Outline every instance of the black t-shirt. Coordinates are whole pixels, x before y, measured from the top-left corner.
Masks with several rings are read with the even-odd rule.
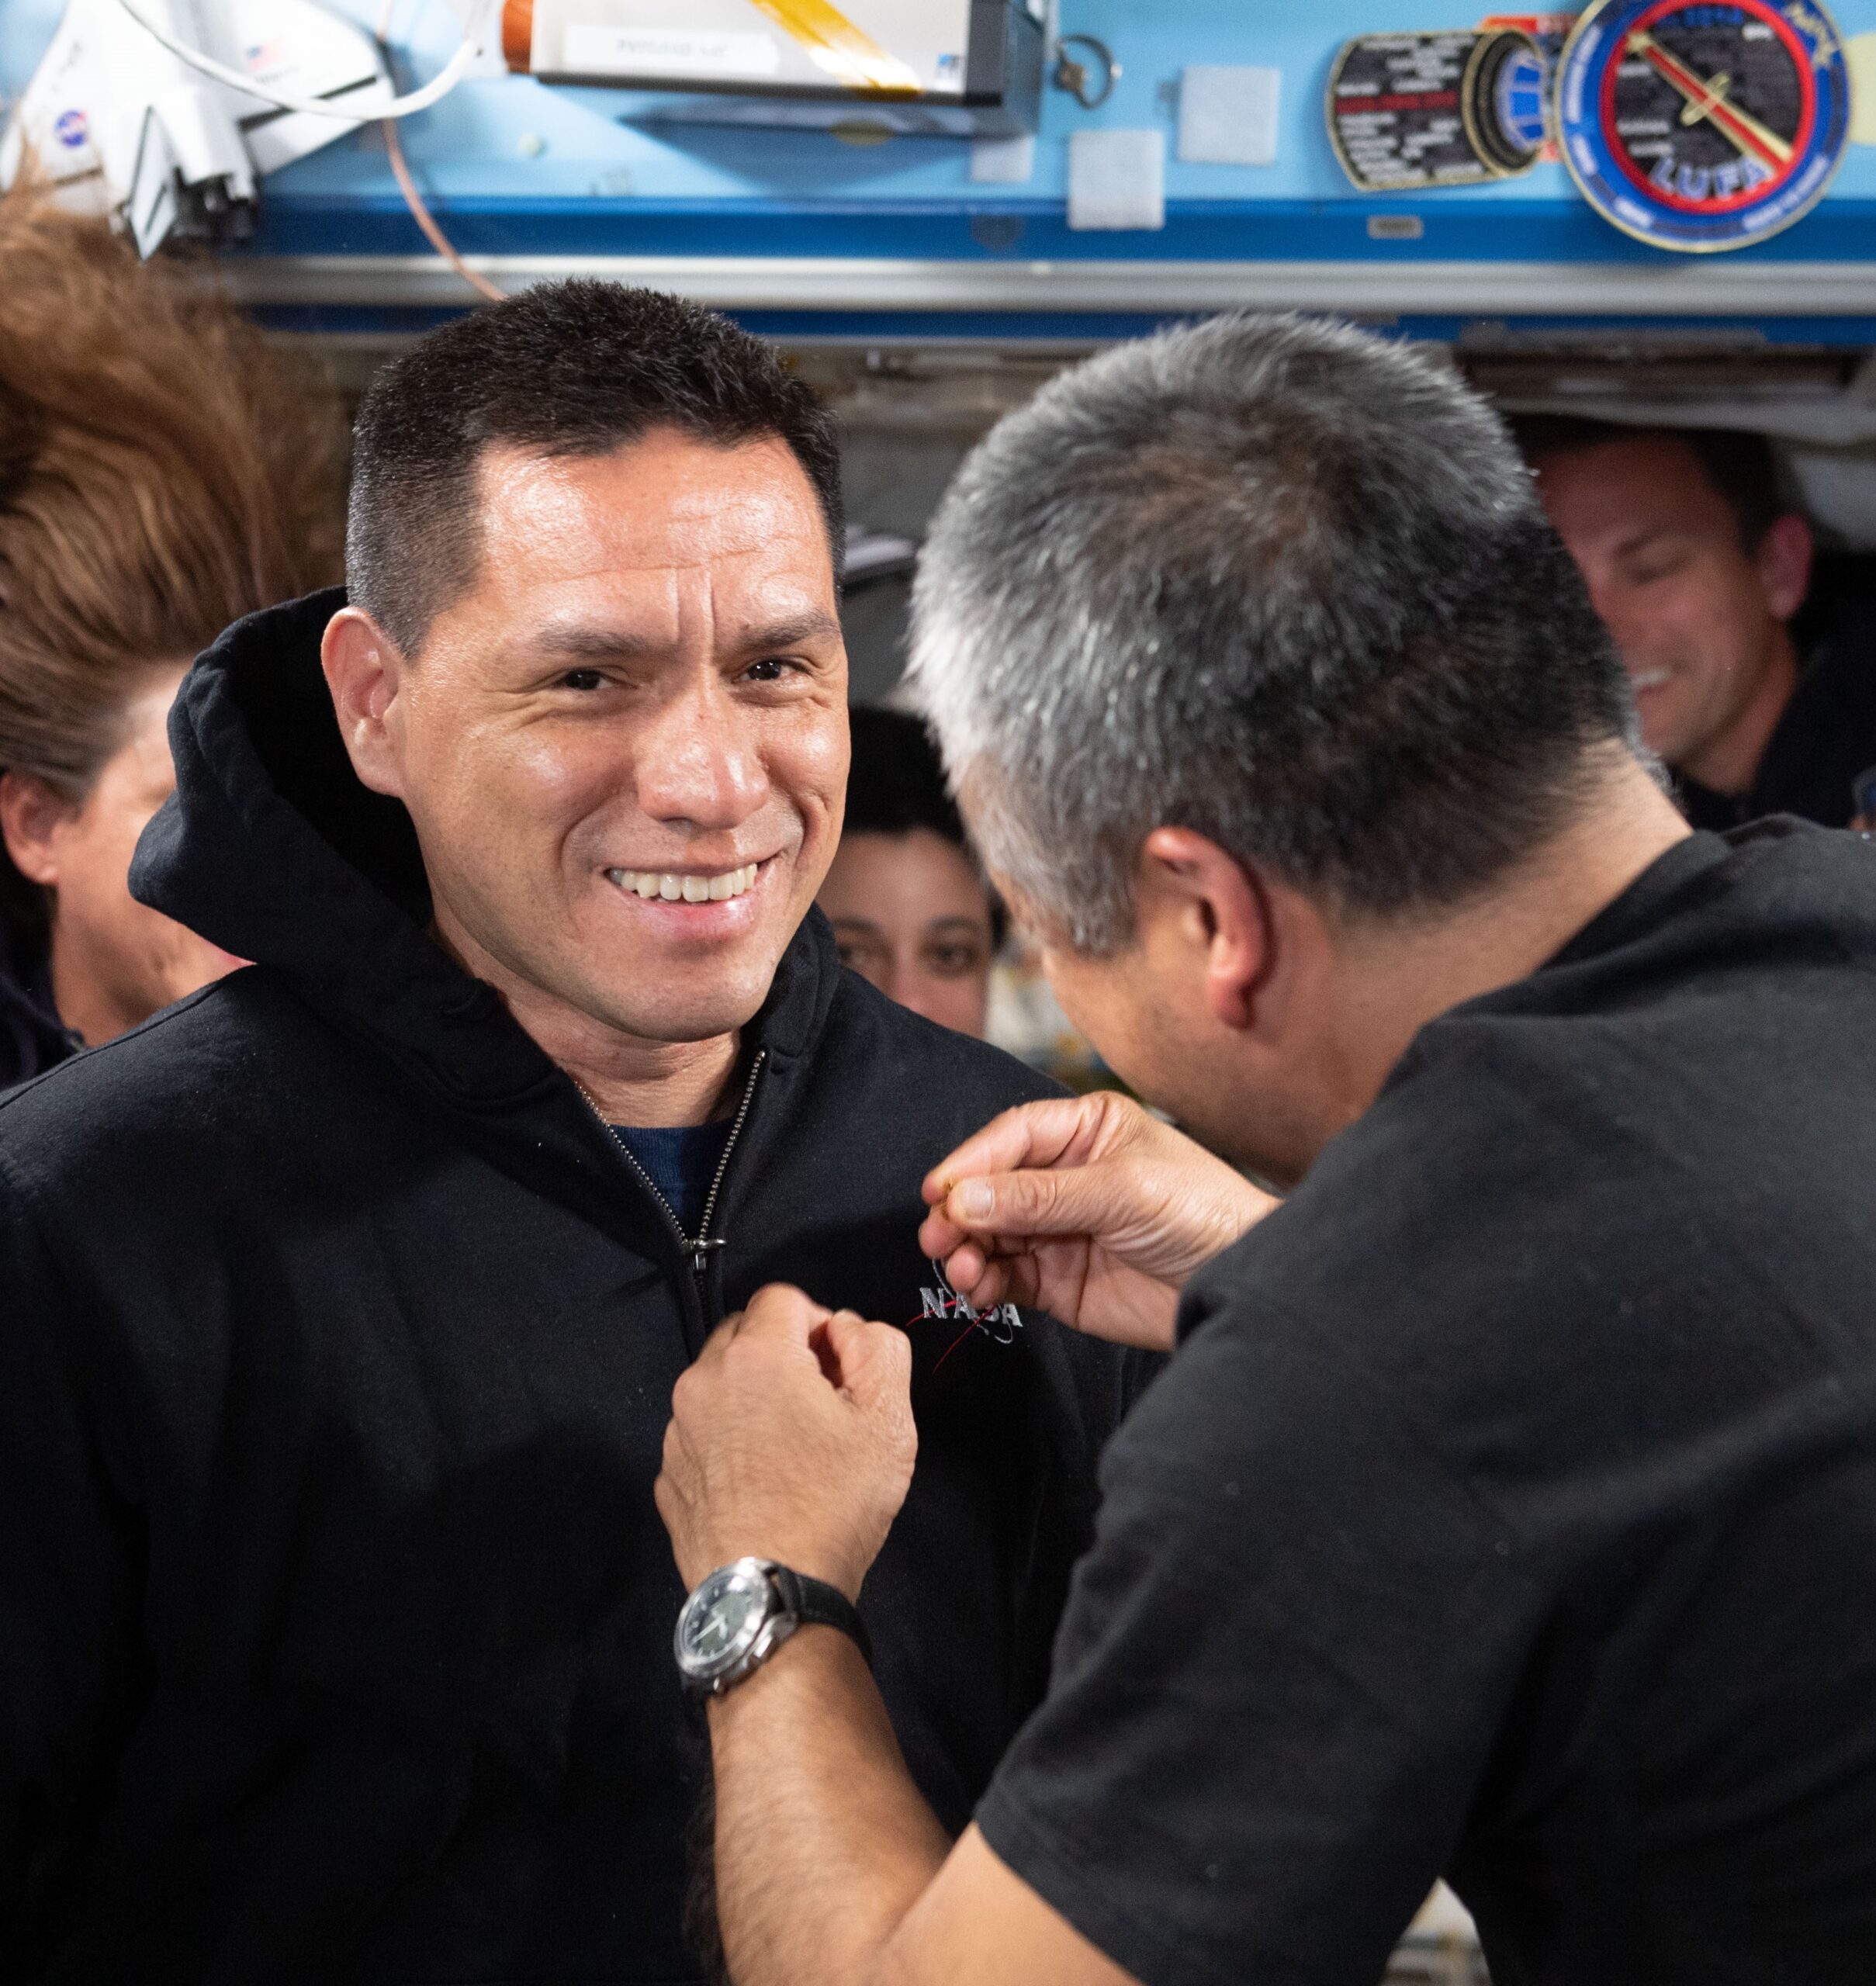
[[[1542,971],[1428,1026],[1368,1114],[1331,1145],[1289,1202],[1196,1278],[1183,1307],[1182,1349],[1109,1448],[1097,1542],[1078,1569],[1047,1701],[1019,1735],[977,1816],[995,1852],[1092,1940],[1150,1986],[1372,1986],[1392,1942],[1442,1871],[1476,1912],[1498,1986],[1867,1985],[1876,1978],[1876,845],[1784,821],[1677,845]]]
[[[655,1127],[611,1126],[615,1135],[659,1192],[687,1237],[697,1233],[733,1127],[731,1119],[723,1119],[692,1126]]]
[[[1765,749],[1750,789],[1740,795],[1723,795],[1682,776],[1676,783],[1682,808],[1695,829],[1721,830],[1775,814],[1790,814],[1829,826],[1844,826],[1854,816],[1854,786],[1860,775],[1876,766],[1876,607],[1860,601],[1840,616],[1831,631],[1816,645]]]

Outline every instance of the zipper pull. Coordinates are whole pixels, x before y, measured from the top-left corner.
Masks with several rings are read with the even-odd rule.
[[[710,1252],[727,1246],[726,1237],[718,1237],[706,1238],[701,1237],[690,1245],[692,1272],[700,1284],[706,1275]]]

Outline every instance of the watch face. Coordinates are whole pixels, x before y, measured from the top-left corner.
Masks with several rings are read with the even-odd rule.
[[[777,1602],[763,1562],[745,1559],[710,1574],[687,1600],[679,1617],[675,1639],[676,1657],[684,1673],[698,1680],[716,1676],[739,1662],[749,1651]]]
[[[1849,113],[1848,71],[1833,25],[1816,0],[1597,0],[1581,17],[1560,63],[1557,104],[1566,161],[1586,198],[1619,228],[1661,247],[1697,251],[1735,248],[1764,238],[1800,217],[1821,195],[1847,143]]]

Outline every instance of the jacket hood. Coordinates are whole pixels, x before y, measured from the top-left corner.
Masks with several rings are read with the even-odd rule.
[[[430,898],[415,829],[401,803],[365,788],[351,766],[320,664],[320,645],[327,621],[346,602],[343,588],[331,588],[244,618],[199,657],[182,683],[168,721],[177,789],[140,839],[130,877],[132,894],[230,951],[282,974],[317,1009],[462,1103],[506,1103],[563,1080],[548,1057],[511,1017],[493,988],[466,974],[427,934]],[[814,911],[791,943],[752,1032],[775,1055],[801,1054],[819,1031],[838,977],[837,955],[826,921]]]

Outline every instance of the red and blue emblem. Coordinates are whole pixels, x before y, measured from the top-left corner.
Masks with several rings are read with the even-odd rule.
[[[1695,253],[1730,250],[1766,238],[1798,220],[1822,196],[1847,144],[1850,113],[1850,77],[1835,23],[1812,0],[1597,0],[1581,16],[1560,57],[1555,98],[1558,130],[1566,165],[1590,205],[1622,231],[1663,248]]]

